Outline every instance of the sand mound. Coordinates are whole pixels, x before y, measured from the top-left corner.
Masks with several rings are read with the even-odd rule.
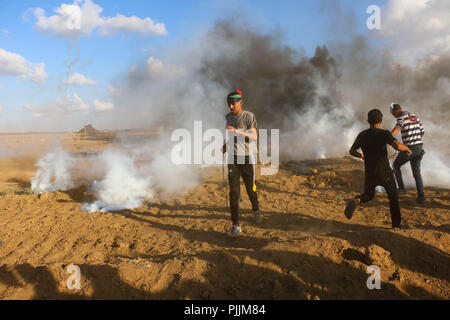
[[[90,140],[100,140],[111,141],[115,138],[116,134],[117,133],[107,130],[98,130],[94,128],[91,124],[89,124],[75,133],[75,137],[78,139],[80,138]]]
[[[88,136],[93,136],[98,135],[102,133],[102,131],[96,129],[90,124],[81,129],[76,133],[81,134]]]

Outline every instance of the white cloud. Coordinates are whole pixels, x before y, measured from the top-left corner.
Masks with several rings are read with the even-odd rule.
[[[68,108],[75,111],[78,110],[85,110],[89,109],[89,104],[85,103],[84,102],[77,94],[73,94],[73,96],[68,98],[69,105]]]
[[[18,54],[6,51],[0,48],[0,76],[4,75],[9,76],[15,76],[38,83],[38,82],[42,82],[46,79],[47,75],[45,71],[45,63],[33,63],[26,61],[23,57]]]
[[[395,56],[400,59],[420,58],[426,55],[439,55],[446,51],[450,50],[450,1],[444,1],[416,0],[414,1],[404,0],[390,0],[382,10],[382,23],[380,35],[391,40],[393,47]]]
[[[41,117],[45,115],[66,114],[72,112],[88,110],[90,105],[86,103],[76,94],[70,95],[70,94],[63,98],[59,98],[54,101],[45,107],[38,107],[30,103],[25,103],[23,107],[24,111],[28,112],[32,112],[34,117]]]
[[[159,35],[157,36],[167,35],[167,31],[163,23],[156,23],[149,17],[142,19],[135,16],[128,17],[118,14],[114,17],[105,19],[103,24],[99,27],[99,34],[104,35],[108,35],[123,32],[148,34]]]
[[[74,73],[66,82],[67,84],[79,86],[88,85],[96,85],[97,83],[97,82],[91,79],[90,79],[79,73]]]
[[[0,112],[2,112],[3,108],[3,107],[0,103]]]
[[[46,16],[45,11],[40,8],[34,9],[34,14],[37,19],[35,27],[39,31],[50,34],[57,37],[76,37],[91,34],[96,28],[100,35],[110,35],[122,32],[139,33],[143,34],[166,35],[167,31],[163,23],[158,23],[148,17],[142,19],[135,16],[127,17],[119,13],[114,17],[101,17],[102,7],[96,4],[91,0],[77,0],[72,4],[63,4],[54,10],[56,15]]]
[[[113,104],[109,102],[103,102],[98,100],[94,100],[93,105],[94,105],[94,109],[98,111],[102,111],[111,110],[115,108],[114,104]]]
[[[44,10],[40,8],[34,9],[34,14],[38,21],[35,25],[36,29],[42,32],[51,34],[58,37],[76,37],[85,34],[90,34],[95,28],[103,23],[103,19],[99,16],[103,9],[98,5],[94,3],[90,0],[86,0],[80,7],[77,0],[72,4],[63,4],[53,11],[57,14],[47,17]]]

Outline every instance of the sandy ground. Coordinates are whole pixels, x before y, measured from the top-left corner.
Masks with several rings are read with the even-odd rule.
[[[203,183],[175,198],[150,202],[134,210],[89,214],[80,210],[80,204],[90,198],[85,185],[73,190],[38,196],[29,192],[30,180],[35,170],[34,163],[61,138],[63,147],[82,157],[108,146],[108,140],[78,140],[69,134],[29,134],[25,135],[0,135],[0,299],[450,299],[450,224],[450,190],[426,188],[427,204],[416,205],[414,189],[401,196],[402,219],[409,229],[395,231],[388,229],[391,225],[386,194],[378,194],[372,202],[358,208],[352,220],[347,220],[343,213],[345,201],[363,191],[363,163],[350,158],[285,162],[275,176],[257,176],[257,185],[263,218],[262,225],[254,225],[249,201],[242,184],[241,214],[242,236],[232,240],[225,234],[231,223],[225,197],[221,168],[203,168],[202,173]],[[366,272],[368,265],[379,265],[381,273],[381,290],[369,290],[365,284],[369,276]],[[81,289],[67,289],[68,267],[72,263],[81,269]]]

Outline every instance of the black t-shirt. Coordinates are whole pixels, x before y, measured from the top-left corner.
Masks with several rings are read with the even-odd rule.
[[[370,128],[363,131],[357,136],[352,148],[356,150],[360,148],[362,149],[364,155],[364,159],[366,174],[366,176],[376,176],[390,174],[391,170],[389,164],[386,145],[391,144],[396,140],[388,130],[386,130],[375,128]]]

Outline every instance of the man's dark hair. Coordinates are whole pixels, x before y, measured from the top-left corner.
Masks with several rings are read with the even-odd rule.
[[[381,111],[377,109],[373,109],[368,112],[368,120],[369,124],[373,125],[381,122],[383,118],[383,115]]]
[[[392,107],[393,107],[392,112],[396,112],[402,109],[402,107],[398,104],[393,104]]]
[[[242,93],[238,88],[237,90],[230,92],[227,96],[227,103],[230,104],[230,103],[233,104],[242,100]]]

